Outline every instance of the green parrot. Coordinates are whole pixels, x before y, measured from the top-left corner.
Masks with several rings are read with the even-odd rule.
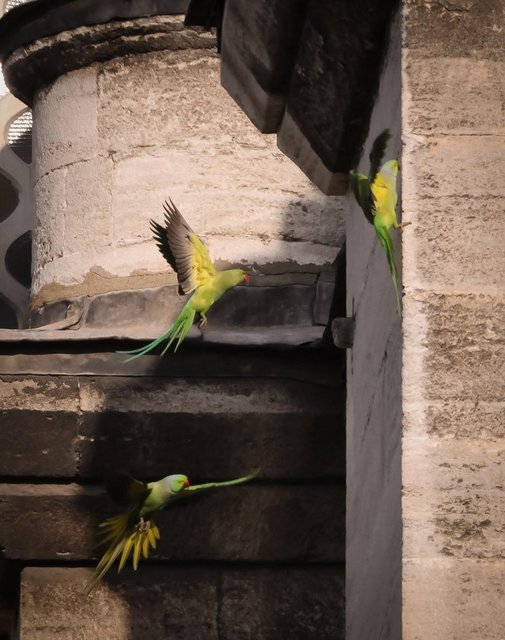
[[[247,482],[256,476],[258,472],[232,480],[194,485],[190,485],[188,477],[182,474],[173,474],[154,482],[146,483],[136,480],[125,474],[118,474],[108,480],[106,486],[108,493],[115,502],[127,508],[124,513],[107,519],[99,525],[101,538],[99,545],[110,543],[95,570],[95,574],[86,587],[88,595],[120,555],[118,573],[123,569],[133,549],[133,567],[136,571],[141,555],[147,559],[151,548],[156,549],[156,541],[161,537],[158,527],[150,514],[163,510],[171,501],[212,488],[233,486]]]
[[[243,269],[234,269],[222,271],[217,271],[211,260],[207,249],[201,240],[189,226],[172,200],[164,203],[165,217],[165,227],[151,219],[151,228],[160,251],[171,267],[177,273],[180,295],[193,293],[170,328],[155,340],[138,349],[118,352],[133,355],[127,361],[132,360],[151,351],[163,342],[167,342],[161,354],[163,355],[176,340],[175,352],[189,332],[198,313],[200,317],[200,329],[207,324],[206,314],[213,304],[228,290],[249,280],[249,276]]]
[[[397,271],[394,254],[394,250],[390,234],[390,228],[399,229],[411,223],[398,223],[396,215],[397,194],[396,187],[397,174],[400,168],[397,160],[389,160],[379,168],[383,158],[388,141],[391,136],[390,131],[386,129],[374,141],[370,155],[370,168],[368,177],[356,171],[350,172],[350,183],[357,201],[364,213],[369,223],[373,225],[379,240],[385,252],[392,278],[395,291],[398,312],[401,318],[401,299],[398,284]]]

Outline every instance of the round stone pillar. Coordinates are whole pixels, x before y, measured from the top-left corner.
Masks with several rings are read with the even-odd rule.
[[[169,15],[171,2],[120,2],[121,10],[107,12],[94,0],[87,3],[63,2],[63,9],[36,2],[11,12],[8,38],[0,45],[6,79],[13,93],[34,108],[32,176],[36,215],[33,252],[32,305],[38,312],[37,324],[62,321],[70,299],[95,303],[88,322],[112,322],[110,314],[97,312],[98,299],[110,310],[110,298],[119,292],[157,289],[170,290],[166,304],[149,306],[167,321],[167,308],[179,306],[174,276],[156,248],[149,226],[149,219],[163,220],[162,202],[171,197],[196,232],[203,238],[218,266],[252,265],[256,271],[255,285],[314,285],[320,273],[330,271],[343,235],[337,200],[322,195],[276,147],[274,138],[258,132],[219,84],[219,57],[212,34],[184,27],[182,15]],[[146,315],[142,303],[125,312],[123,307],[113,320],[124,325]],[[181,2],[173,0],[174,11],[181,11]]]

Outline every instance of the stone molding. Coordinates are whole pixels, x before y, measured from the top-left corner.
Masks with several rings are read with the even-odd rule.
[[[215,36],[194,28],[185,28],[180,18],[168,15],[140,18],[134,20],[109,22],[92,26],[81,26],[72,30],[45,37],[4,55],[4,73],[6,82],[14,95],[31,107],[37,93],[65,73],[114,58],[131,54],[140,54],[155,51],[189,49],[211,49],[215,47]],[[9,49],[0,49],[0,55]]]

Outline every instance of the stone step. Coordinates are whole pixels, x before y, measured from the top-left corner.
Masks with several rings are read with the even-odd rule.
[[[20,640],[95,640],[100,637],[109,640],[143,640],[147,638],[189,640],[277,640],[281,638],[329,640],[344,640],[344,581],[343,568],[338,566],[295,567],[291,566],[261,567],[231,567],[214,565],[210,567],[180,566],[142,566],[138,572],[107,578],[88,598],[82,594],[92,570],[83,568],[29,567],[24,569],[21,576],[20,617],[19,622]]]
[[[265,562],[343,562],[345,550],[344,520],[345,500],[345,484],[300,484],[264,483],[255,481],[244,486],[224,488],[182,500],[156,516],[161,532],[161,539],[154,558],[184,561],[211,560]],[[96,557],[95,539],[98,522],[119,511],[102,489],[71,484],[0,484],[0,544],[6,559],[28,560],[74,561]],[[200,478],[192,478],[195,484]]]
[[[127,336],[136,334],[140,331],[154,332],[153,338],[167,328],[175,319],[188,298],[178,295],[178,284],[158,288],[128,290],[62,300],[47,304],[34,316],[32,326],[36,327],[59,328],[67,322],[71,327],[77,325],[88,330],[113,331]],[[329,274],[317,281],[317,274],[291,274],[294,279],[309,279],[310,284],[292,284],[277,286],[240,286],[229,291],[208,311],[209,329],[213,327],[222,331],[224,327],[247,328],[252,331],[259,328],[267,329],[273,327],[308,327],[314,325],[325,325],[328,321],[331,300],[334,288],[334,274]],[[259,283],[264,279],[260,276],[253,276],[252,280]]]

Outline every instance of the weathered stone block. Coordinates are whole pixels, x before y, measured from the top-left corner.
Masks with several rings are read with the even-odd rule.
[[[275,640],[282,638],[290,638],[298,640],[337,640],[345,638],[344,574],[341,569],[334,567],[320,567],[313,569],[307,568],[272,568],[233,570],[224,572],[221,587],[221,603],[219,615],[221,633],[220,637],[224,640],[248,640],[252,639]]]
[[[425,424],[423,428],[430,436],[477,439],[481,438],[493,443],[505,437],[505,402],[488,402],[468,399],[459,400],[449,399],[444,401],[427,404],[425,414]],[[409,431],[413,425],[408,424]]]
[[[475,59],[474,54],[470,57],[455,57],[452,51],[448,49],[445,57],[438,56],[427,57],[429,51],[426,47],[424,51],[410,51],[406,53],[406,65],[404,69],[407,78],[405,88],[409,97],[409,108],[405,115],[407,128],[415,134],[440,135],[452,134],[462,135],[505,134],[505,115],[502,106],[505,95],[502,84],[495,81],[503,72],[503,62],[492,59]]]
[[[35,104],[33,117],[36,123],[44,122],[44,126],[35,126],[33,130],[33,176],[36,182],[42,176],[56,169],[77,162],[82,162],[96,157],[98,140],[97,123],[97,69],[93,65],[69,73],[59,78],[49,87],[43,90]],[[92,195],[93,190],[89,189],[88,196]]]
[[[1,410],[0,415],[0,439],[5,455],[0,456],[0,476],[21,476],[74,477],[77,471],[76,449],[78,430],[75,414],[60,411],[46,412],[31,410]]]
[[[473,399],[486,402],[502,401],[505,395],[505,348],[501,338],[505,331],[505,302],[500,298],[484,295],[447,295],[426,294],[417,296],[419,300],[418,309],[406,326],[406,335],[412,336],[412,347],[418,344],[423,364],[424,399],[439,401]],[[416,384],[415,379],[410,377],[407,385]]]
[[[84,589],[92,574],[91,569],[71,568],[28,568],[23,570],[21,580],[20,640],[90,640],[100,638],[111,640],[123,640],[127,638],[170,638],[177,637],[183,640],[218,640],[217,621],[218,606],[217,589],[217,571],[208,569],[191,567],[156,568],[144,567],[133,577],[118,579],[114,576],[101,583],[88,598],[84,594]]]
[[[180,566],[142,567],[136,574],[116,576],[113,572],[86,598],[82,592],[92,573],[91,569],[50,567],[44,568],[29,567],[23,570],[21,584],[20,640],[89,640],[101,637],[111,640],[124,640],[125,636],[140,640],[149,637],[186,640],[248,640],[252,638],[264,640],[288,637],[304,640],[315,638],[338,640],[343,637],[343,575],[340,567],[285,567],[229,569],[215,566],[211,567]]]
[[[23,409],[41,411],[54,412],[56,407],[58,411],[77,411],[79,407],[79,386],[77,378],[50,376],[27,376],[13,377],[3,374],[0,378],[0,410]]]
[[[38,210],[45,211],[46,215],[36,220],[33,239],[33,248],[35,252],[34,263],[38,266],[33,276],[33,285],[35,289],[40,288],[38,280],[40,270],[44,268],[48,262],[63,255],[65,235],[65,225],[64,221],[65,211],[65,181],[66,169],[61,169],[52,171],[46,175],[40,177],[33,185],[35,206]]]
[[[88,269],[93,265],[103,247],[111,246],[112,240],[112,224],[111,213],[113,170],[113,164],[111,158],[97,158],[67,167],[65,186],[66,207],[65,222],[65,255],[75,260],[79,259],[88,264]],[[55,281],[61,284],[69,283],[69,276],[63,275]],[[80,266],[86,271],[86,267]],[[43,215],[39,210],[38,214]]]
[[[179,560],[274,561],[341,562],[344,556],[344,487],[340,485],[288,485],[252,484],[241,487],[232,487],[183,500],[155,518],[162,534],[155,558]],[[96,557],[95,537],[98,522],[118,511],[103,492],[95,488],[72,485],[5,485],[0,485],[0,545],[8,559],[73,560]]]
[[[410,442],[404,444],[404,506],[404,551],[407,557],[440,557],[444,555],[462,558],[501,558],[503,551],[503,532],[505,528],[505,499],[503,489],[505,478],[503,444],[494,445],[478,440],[449,440],[413,438]]]
[[[503,3],[499,0],[441,0],[434,3],[422,1],[409,3],[405,8],[405,31],[404,44],[411,51],[436,59],[449,55],[453,57],[466,57],[475,60],[483,59],[504,60],[503,37],[499,27],[503,22]],[[462,107],[458,102],[458,109]]]
[[[309,478],[342,477],[345,469],[345,433],[342,415],[292,414],[203,413],[195,415],[187,413],[131,413],[105,412],[84,415],[76,445],[79,476],[101,478],[112,460],[118,469],[126,469],[134,476],[145,476],[147,469],[151,477],[161,477],[171,470],[180,470],[191,477],[196,476],[220,479],[239,475],[261,466],[261,476],[267,478]],[[53,457],[47,455],[49,464],[55,462]]]
[[[449,197],[453,198],[478,199],[478,203],[490,197],[503,199],[503,189],[501,165],[502,161],[503,147],[500,137],[480,135],[464,136],[449,135],[444,136],[414,139],[410,137],[407,142],[402,165],[403,170],[402,179],[405,184],[416,184],[415,189],[405,188],[402,194],[402,206],[404,211],[408,213],[408,219],[417,224],[417,217],[423,225],[427,224],[426,215],[423,209],[426,198],[429,202],[436,198]],[[406,228],[405,233],[413,231]],[[417,216],[411,215],[412,210]]]
[[[503,210],[505,206],[505,195],[499,198],[481,197],[466,198],[460,197],[445,197],[419,200],[407,214],[416,220],[414,226],[404,231],[415,249],[415,257],[410,253],[406,259],[405,268],[410,288],[426,289],[442,292],[467,293],[495,293],[502,292],[505,279],[505,256],[502,250]]]
[[[504,609],[501,605],[503,598],[503,560],[493,561],[485,561],[450,559],[405,559],[404,564],[404,579],[403,590],[405,601],[409,605],[403,608],[403,639],[408,640],[462,640],[502,640],[505,623]]]

